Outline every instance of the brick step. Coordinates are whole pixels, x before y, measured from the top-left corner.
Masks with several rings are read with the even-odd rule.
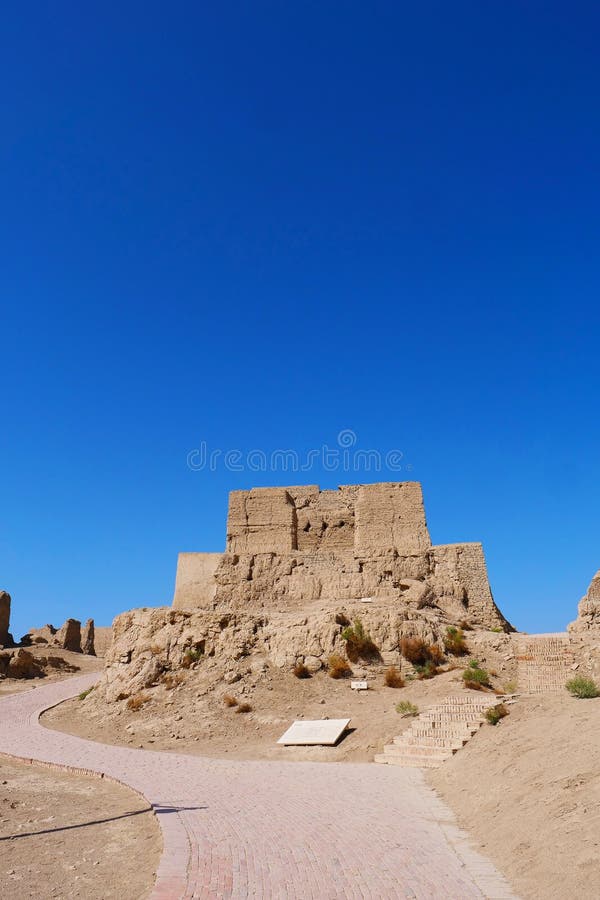
[[[406,732],[406,737],[404,741],[394,738],[393,745],[400,747],[405,746],[434,747],[453,749],[461,749],[468,741],[468,736],[458,737],[453,736],[443,737],[413,736]]]
[[[479,729],[479,725],[467,731],[455,729],[437,729],[433,730],[424,729],[420,729],[413,731],[406,731],[403,734],[409,735],[416,740],[437,740],[439,739],[468,741]],[[401,742],[402,735],[400,735],[394,738],[394,743]]]
[[[428,711],[423,714],[423,721],[442,722],[448,720],[455,722],[468,724],[479,719],[491,705],[477,710],[454,712],[440,711],[432,712]],[[492,705],[497,705],[498,701]]]
[[[416,722],[408,731],[414,734],[422,734],[426,736],[445,736],[445,734],[465,735],[469,735],[473,733],[478,729],[480,722],[458,722],[454,723]]]
[[[437,704],[432,705],[428,710],[436,710],[462,708],[478,708],[489,704],[495,702],[495,695],[491,694],[483,694],[476,697],[467,694],[463,697],[459,697],[456,701],[451,701],[445,700]]]
[[[389,744],[385,746],[383,750],[385,756],[394,757],[409,755],[421,756],[429,758],[438,758],[445,759],[453,754],[453,750],[449,748],[418,746]]]
[[[444,760],[426,758],[408,755],[397,757],[387,757],[382,754],[375,756],[374,761],[381,764],[394,765],[405,767],[428,768],[436,768],[440,767]]]

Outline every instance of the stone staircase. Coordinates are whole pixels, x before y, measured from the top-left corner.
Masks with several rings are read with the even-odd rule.
[[[378,763],[408,767],[435,768],[439,767],[468,741],[484,722],[486,710],[501,703],[502,699],[493,694],[464,692],[466,694],[449,696],[439,703],[422,712],[403,733],[394,739],[393,743],[385,746],[382,754],[376,755],[374,761]]]
[[[573,676],[574,658],[568,634],[559,633],[557,634],[525,635],[514,636],[517,643],[518,684],[520,693],[536,694],[545,693],[564,693],[566,681]]]

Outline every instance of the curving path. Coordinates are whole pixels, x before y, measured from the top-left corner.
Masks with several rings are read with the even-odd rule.
[[[387,900],[398,897],[430,900],[470,900],[474,898],[515,898],[508,885],[492,864],[469,848],[466,837],[453,823],[450,811],[425,784],[420,770],[357,764],[226,761],[104,745],[41,727],[38,718],[42,711],[88,688],[97,678],[96,672],[0,699],[0,753],[110,777],[138,791],[152,804],[161,826],[164,846],[152,900],[190,900],[194,898],[257,898],[273,900]]]

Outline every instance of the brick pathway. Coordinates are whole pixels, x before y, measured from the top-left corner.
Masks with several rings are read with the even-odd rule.
[[[0,753],[110,777],[141,793],[153,806],[162,830],[164,847],[152,900],[190,900],[194,898],[260,898],[264,900],[378,900],[413,898],[420,900],[466,900],[473,898],[515,898],[506,882],[489,862],[469,848],[465,835],[454,825],[450,812],[426,785],[419,770],[360,764],[305,763],[219,760],[104,745],[43,728],[37,720],[41,711],[81,692],[98,678],[96,673],[66,680],[0,699]]]

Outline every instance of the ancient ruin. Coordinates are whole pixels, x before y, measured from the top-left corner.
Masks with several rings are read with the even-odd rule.
[[[0,647],[13,646],[13,638],[9,631],[10,621],[11,597],[6,591],[0,591]]]
[[[366,598],[394,603],[413,609],[436,608],[452,622],[467,618],[475,626],[513,630],[493,601],[481,543],[432,545],[426,521],[421,488],[418,482],[345,485],[335,490],[320,490],[317,485],[235,491],[230,494],[225,554],[184,553],[179,556],[173,605],[175,609],[300,610],[315,601],[336,602]]]
[[[137,609],[118,615],[113,625],[113,643],[107,653],[107,668],[95,697],[113,700],[155,684],[162,673],[186,664],[186,656],[200,654],[211,660],[215,680],[238,677],[246,659],[252,658],[258,666],[292,667],[300,662],[312,673],[326,666],[331,653],[346,652],[342,632],[347,623],[359,618],[375,642],[380,662],[402,665],[400,645],[403,638],[417,636],[442,646],[446,627],[463,623],[475,633],[504,632],[492,636],[506,638],[513,629],[496,606],[490,588],[481,543],[431,544],[420,484],[413,482],[341,486],[338,490],[321,490],[316,486],[255,489],[230,493],[225,553],[183,553],[179,556],[172,608]]]

